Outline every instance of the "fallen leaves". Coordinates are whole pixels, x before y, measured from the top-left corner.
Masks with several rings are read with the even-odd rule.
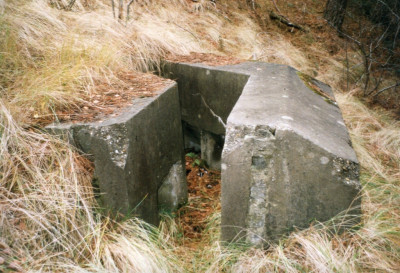
[[[182,227],[185,238],[193,240],[200,241],[206,228],[209,218],[212,214],[220,209],[220,205],[221,177],[219,171],[210,170],[207,168],[198,166],[198,164],[194,164],[196,159],[192,157],[186,156],[186,167],[189,198],[189,202],[187,206],[181,208],[178,212],[178,219]]]
[[[233,57],[225,56],[221,56],[213,54],[207,53],[200,53],[192,52],[188,55],[177,55],[171,54],[167,55],[165,59],[168,61],[172,62],[195,63],[200,63],[205,64],[211,66],[215,66],[232,65],[240,63],[245,61]]]
[[[36,113],[32,114],[33,118],[35,119],[35,123],[42,125],[46,125],[55,121],[62,122],[89,122],[102,120],[110,116],[117,116],[123,112],[121,110],[132,105],[136,99],[156,96],[165,88],[174,82],[171,80],[162,78],[150,73],[144,73],[133,71],[127,71],[116,74],[113,80],[101,78],[97,78],[93,79],[90,94],[84,99],[73,105],[69,105],[66,109],[57,109],[54,114],[42,116]]]

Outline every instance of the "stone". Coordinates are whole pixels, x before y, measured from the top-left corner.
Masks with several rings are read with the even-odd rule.
[[[167,175],[158,191],[158,202],[159,206],[162,211],[171,212],[177,209],[178,207],[186,202],[188,198],[187,181],[186,183],[185,169],[182,161],[179,161],[172,166],[168,175]]]
[[[94,175],[94,183],[99,185],[100,193],[100,198],[103,205],[113,211],[137,216],[156,226],[159,220],[159,208],[165,206],[171,209],[176,208],[187,201],[187,186],[182,175],[184,158],[182,128],[177,86],[174,84],[159,91],[156,96],[147,98],[134,99],[132,106],[127,108],[118,116],[97,122],[70,124],[54,124],[47,127],[50,132],[61,134],[67,134],[71,143],[77,147],[94,161],[95,168]],[[159,188],[163,188],[161,196],[162,204],[159,204]],[[171,189],[169,193],[165,188]]]

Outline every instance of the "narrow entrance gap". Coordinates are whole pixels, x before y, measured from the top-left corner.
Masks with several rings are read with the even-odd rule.
[[[204,139],[201,131],[191,126],[183,121],[184,138],[185,148],[185,161],[186,177],[188,185],[188,204],[178,210],[178,217],[185,238],[189,239],[189,243],[200,242],[207,233],[210,227],[209,224],[216,213],[220,212],[221,208],[220,198],[221,192],[221,182],[220,161],[223,144],[219,143],[215,145],[218,149],[221,147],[220,151],[214,149],[209,154],[214,154],[215,158],[219,159],[219,167],[215,168],[211,167],[209,162],[200,156],[205,153],[201,148],[205,146]],[[211,149],[210,143],[208,148]],[[212,141],[213,143],[218,141]],[[223,139],[223,137],[218,138]]]
[[[187,150],[186,154],[193,152],[192,156],[186,157],[186,165],[188,188],[188,204],[180,208],[177,215],[178,225],[182,227],[184,236],[189,239],[195,239],[195,243],[201,245],[201,240],[206,241],[206,235],[217,235],[212,240],[219,240],[220,225],[217,217],[209,219],[221,211],[220,197],[221,193],[221,157],[225,139],[225,130],[227,119],[240,96],[249,78],[250,75],[188,64],[166,62],[162,65],[160,73],[163,77],[177,81],[184,140],[184,146]],[[196,161],[202,159],[206,161],[209,168],[197,166]],[[209,231],[207,226],[212,222],[216,223],[211,226],[215,232]]]

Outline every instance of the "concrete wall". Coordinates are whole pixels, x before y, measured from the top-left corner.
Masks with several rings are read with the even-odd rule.
[[[161,90],[156,97],[135,99],[132,106],[125,110],[120,116],[100,122],[77,124],[63,124],[49,126],[48,129],[59,133],[68,133],[72,143],[94,159],[95,167],[94,178],[99,185],[103,204],[113,210],[128,214],[136,215],[153,224],[158,224],[159,216],[159,209],[172,209],[187,201],[187,188],[184,167],[183,140],[181,124],[181,119],[177,86],[174,84],[168,88]]]
[[[177,81],[180,90],[179,95],[182,118],[184,125],[185,148],[193,148],[196,150],[202,146],[202,157],[212,169],[220,169],[221,159],[221,154],[224,141],[226,122],[231,111],[240,96],[249,76],[245,74],[214,69],[208,66],[173,63],[165,63],[161,70],[163,76]]]

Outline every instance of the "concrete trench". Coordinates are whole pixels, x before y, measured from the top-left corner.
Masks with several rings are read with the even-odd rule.
[[[308,77],[285,65],[250,62],[230,66],[212,67],[196,64],[165,63],[162,69],[162,75],[178,82],[159,92],[155,97],[134,100],[133,105],[119,116],[100,122],[77,124],[54,124],[47,127],[52,132],[68,136],[70,142],[86,153],[91,155],[95,164],[94,178],[99,185],[103,204],[113,210],[134,214],[153,224],[158,225],[160,210],[174,210],[187,201],[187,188],[184,167],[184,148],[190,148],[199,151],[210,167],[222,170],[222,206],[221,241],[242,240],[259,246],[268,241],[278,239],[295,228],[306,228],[312,220],[325,221],[350,208],[349,220],[357,224],[360,211],[360,199],[359,166],[339,109],[335,104],[333,94],[329,86]]]

